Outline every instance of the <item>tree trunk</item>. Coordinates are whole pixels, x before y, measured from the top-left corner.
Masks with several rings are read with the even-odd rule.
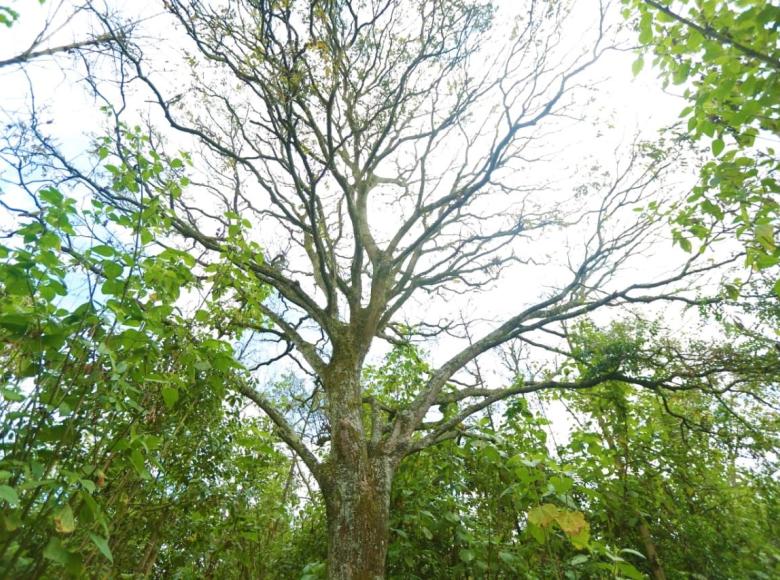
[[[389,458],[382,456],[368,459],[356,471],[350,466],[334,466],[333,477],[325,495],[328,530],[328,578],[332,580],[382,580],[385,576],[386,557],[389,540],[389,509],[393,467]]]
[[[327,461],[323,463],[319,479],[326,506],[328,541],[328,579],[333,580],[384,580],[389,536],[389,520],[391,485],[397,462],[395,454],[380,442],[378,427],[364,410],[360,380],[360,362],[362,358],[347,340],[339,347],[334,347],[333,361],[323,380],[328,396],[328,417],[330,425],[331,447]]]
[[[138,574],[145,578],[149,577],[156,562],[159,549],[159,543],[163,522],[159,522],[153,529],[142,559],[138,567]]]
[[[654,580],[666,580],[665,572],[659,558],[655,544],[652,539],[649,527],[646,521],[643,518],[640,522],[639,529],[640,535],[645,548],[645,552],[649,563]]]

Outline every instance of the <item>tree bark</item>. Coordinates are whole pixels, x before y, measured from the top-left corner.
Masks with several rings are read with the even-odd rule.
[[[665,572],[658,556],[655,544],[652,539],[649,527],[646,521],[643,518],[640,522],[639,529],[640,535],[645,548],[645,552],[649,563],[654,580],[666,580]]]
[[[345,334],[342,340],[336,340],[332,361],[323,378],[324,386],[329,395],[327,414],[330,425],[331,447],[328,459],[322,465],[318,478],[325,502],[328,532],[328,578],[332,580],[375,580],[385,578],[386,557],[389,541],[389,518],[391,485],[396,464],[396,456],[375,438],[375,426],[364,408],[360,381],[362,357],[367,348],[356,348],[351,339],[354,333]]]
[[[348,465],[335,466],[331,485],[325,490],[325,498],[328,527],[328,578],[332,580],[380,580],[384,578],[389,537],[389,514],[390,494],[394,468],[388,456],[371,457],[357,467]]]
[[[159,522],[153,529],[145,550],[144,555],[138,567],[138,574],[145,578],[149,577],[156,562],[159,550],[159,543],[163,522]]]

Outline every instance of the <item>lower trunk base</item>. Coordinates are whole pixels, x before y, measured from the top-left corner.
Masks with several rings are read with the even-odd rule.
[[[333,475],[332,484],[325,494],[328,525],[328,578],[332,580],[382,580],[385,576],[386,559],[389,540],[389,508],[392,477],[392,468],[387,458],[368,459],[368,464],[359,469],[346,467],[338,469]]]

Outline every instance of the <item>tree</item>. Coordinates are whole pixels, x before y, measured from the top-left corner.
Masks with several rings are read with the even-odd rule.
[[[174,251],[148,253],[146,239],[159,229],[154,212],[128,214],[94,200],[85,209],[52,186],[17,195],[13,205],[0,201],[16,218],[0,247],[0,565],[2,577],[53,577],[110,574],[112,569],[147,576],[153,569],[198,575],[224,575],[224,560],[232,567],[242,554],[240,570],[247,576],[262,575],[261,561],[245,557],[248,543],[257,548],[273,521],[283,520],[291,468],[263,419],[237,416],[235,395],[226,399],[225,383],[241,381],[233,355],[232,347],[208,320],[184,321],[173,305],[180,293],[189,291],[197,281],[186,265],[195,263],[188,254]],[[10,131],[4,136],[3,159],[13,150],[17,163],[35,159],[25,132]],[[167,160],[159,162],[145,173],[171,185],[177,181]],[[274,504],[275,510],[260,511],[256,503]]]
[[[747,250],[746,262],[754,268],[765,269],[778,264],[780,256],[777,240],[778,218],[778,157],[771,139],[779,131],[780,105],[778,82],[780,70],[780,41],[777,24],[780,14],[777,6],[762,0],[753,0],[735,3],[700,0],[679,4],[664,0],[623,0],[629,7],[625,15],[635,19],[644,52],[653,52],[653,62],[663,74],[664,82],[682,86],[687,105],[680,115],[687,120],[687,134],[693,140],[710,140],[712,158],[702,167],[700,183],[675,218],[679,230],[704,240],[711,224],[731,223]],[[635,71],[641,70],[645,59],[642,53],[635,64]],[[775,294],[780,295],[780,280],[776,280]]]
[[[545,207],[547,189],[530,179],[544,153],[544,133],[570,112],[577,81],[609,45],[603,12],[597,13],[590,43],[574,55],[562,42],[561,30],[571,16],[568,6],[533,3],[504,30],[491,4],[446,0],[200,3],[173,1],[164,6],[191,41],[189,84],[154,74],[152,49],[132,41],[110,17],[95,11],[121,53],[123,103],[112,108],[108,93],[102,93],[113,120],[122,119],[130,90],[139,86],[152,96],[170,127],[192,138],[203,154],[187,176],[188,156],[169,161],[176,179],[162,179],[163,144],[155,134],[120,126],[96,147],[97,167],[85,169],[63,155],[34,125],[48,169],[67,175],[113,212],[144,216],[155,224],[140,243],[171,251],[194,273],[193,287],[214,298],[209,307],[191,308],[192,318],[239,337],[241,362],[250,370],[291,360],[311,377],[310,390],[288,410],[271,387],[225,374],[226,386],[257,404],[273,422],[279,436],[314,476],[324,499],[328,533],[328,575],[332,578],[384,578],[393,478],[403,459],[432,446],[472,435],[469,419],[492,405],[518,395],[552,389],[587,389],[612,380],[672,391],[702,386],[728,368],[684,363],[652,375],[615,357],[584,372],[549,360],[565,350],[566,327],[603,309],[657,302],[695,306],[716,299],[699,295],[691,282],[732,263],[738,256],[695,253],[663,273],[632,280],[621,274],[663,230],[653,210],[671,162],[659,148],[638,144],[610,171],[596,170],[579,189]],[[444,321],[420,311],[420,296],[445,300],[454,293],[480,292],[517,267],[530,273],[543,252],[527,240],[560,239],[563,228],[579,241],[566,249],[567,274],[549,290],[536,281],[537,295],[487,327],[452,311]],[[421,365],[389,390],[371,388],[365,362],[383,342],[400,348],[447,336],[458,342],[442,363]],[[512,384],[489,385],[477,367],[482,356],[508,343],[522,345],[525,358],[541,357],[551,365],[545,373],[518,372]],[[301,431],[296,427],[303,416],[317,418]],[[505,33],[507,42],[497,49],[491,40]]]
[[[734,362],[727,382],[742,374],[744,380],[738,390],[750,396],[740,398],[726,383],[685,393],[651,392],[611,381],[584,395],[559,394],[577,425],[560,457],[591,489],[589,520],[596,534],[619,539],[644,553],[646,570],[656,579],[694,572],[710,577],[731,577],[750,573],[762,578],[776,568],[776,546],[764,540],[773,536],[774,490],[766,484],[778,468],[772,452],[777,446],[776,402],[779,357],[771,339],[756,342],[734,334],[731,342],[693,344],[693,349],[707,350],[711,368],[728,358]],[[635,359],[635,363],[656,368],[681,360],[679,339],[661,335],[657,324],[620,322],[602,331],[587,322],[571,334],[577,360],[592,365],[617,353]],[[729,537],[728,547],[723,548],[722,537]],[[760,367],[762,372],[754,373],[750,367]]]

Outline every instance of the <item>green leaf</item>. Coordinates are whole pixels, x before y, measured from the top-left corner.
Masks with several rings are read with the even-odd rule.
[[[115,255],[115,250],[110,246],[103,244],[97,245],[90,248],[92,252],[104,257],[111,257]]]
[[[21,393],[15,390],[8,388],[4,388],[0,387],[0,393],[5,401],[18,402],[25,400],[25,396]]]
[[[756,241],[768,252],[773,252],[776,247],[773,228],[771,224],[765,223],[756,225],[754,229],[755,237]]]
[[[107,260],[102,260],[102,266],[103,272],[106,277],[110,279],[114,279],[119,277],[122,273],[124,269],[123,266],[115,262]]]
[[[590,529],[587,524],[580,532],[574,535],[569,536],[569,539],[574,547],[578,549],[583,549],[587,548],[590,538]]]
[[[573,566],[577,566],[586,562],[589,560],[589,556],[586,554],[579,554],[575,556],[569,561],[569,564]]]
[[[75,521],[73,512],[69,504],[67,504],[62,508],[61,508],[53,518],[56,530],[60,533],[69,534],[75,530]]]
[[[633,555],[638,557],[642,559],[646,559],[645,555],[638,551],[633,549],[628,548],[624,548],[620,550],[620,553],[625,553]]]
[[[711,147],[713,155],[717,157],[723,150],[725,146],[724,141],[719,138],[712,141]]]
[[[64,196],[56,188],[50,187],[49,188],[41,189],[39,193],[40,198],[45,201],[52,205],[59,206],[62,202],[64,200]]]
[[[740,290],[736,285],[732,284],[724,284],[724,288],[727,297],[731,300],[737,300],[740,295]]]
[[[21,514],[17,511],[6,514],[0,517],[0,522],[2,522],[2,528],[8,532],[12,532],[18,529],[22,525]]]
[[[694,107],[690,106],[689,107],[685,107],[681,112],[679,116],[681,118],[683,118],[689,115],[694,111]]]
[[[59,538],[52,537],[44,549],[43,554],[44,558],[48,559],[57,563],[64,565],[68,564],[71,558],[71,553],[64,548]]]
[[[16,336],[23,336],[32,324],[34,320],[29,316],[11,313],[0,316],[0,328],[3,328],[11,332]]]
[[[107,539],[90,532],[89,535],[92,540],[99,550],[109,561],[113,563],[113,557],[109,547]]]
[[[555,521],[560,514],[560,511],[558,507],[552,504],[547,503],[540,506],[538,506],[530,510],[528,514],[528,521],[533,524],[543,528],[547,527]]]
[[[708,200],[704,200],[701,205],[701,208],[704,213],[711,215],[719,220],[723,220],[724,214],[721,208],[717,205]]]
[[[641,54],[632,64],[632,72],[635,77],[641,72],[644,66],[644,58]]]
[[[647,44],[651,42],[653,37],[652,32],[652,17],[649,13],[645,12],[642,16],[640,20],[639,27],[639,42],[643,44]]]
[[[672,82],[677,85],[684,83],[688,78],[690,71],[690,67],[687,63],[682,65],[680,65],[673,69],[672,74]]]
[[[193,364],[194,368],[200,371],[206,371],[212,368],[212,367],[211,363],[207,360],[198,360]]]
[[[130,455],[130,461],[139,476],[145,479],[149,479],[151,476],[145,466],[145,462],[144,458],[142,454],[138,449],[134,449]]]
[[[466,563],[472,562],[475,558],[475,552],[469,549],[463,549],[459,551],[459,556],[460,560]]]
[[[16,491],[11,487],[7,485],[0,485],[0,499],[4,500],[8,503],[10,507],[16,507],[19,502],[19,498]]]
[[[79,482],[84,489],[89,493],[93,493],[96,491],[97,487],[93,481],[86,479],[80,479]]]
[[[544,530],[539,526],[533,523],[529,523],[527,530],[530,535],[540,544],[545,544],[546,540],[546,536]]]
[[[170,409],[175,405],[179,398],[179,391],[174,387],[162,387],[162,394],[163,400],[166,406]]]
[[[629,579],[634,580],[643,580],[647,577],[643,573],[636,569],[634,566],[627,562],[617,562],[616,567],[622,576]]]

